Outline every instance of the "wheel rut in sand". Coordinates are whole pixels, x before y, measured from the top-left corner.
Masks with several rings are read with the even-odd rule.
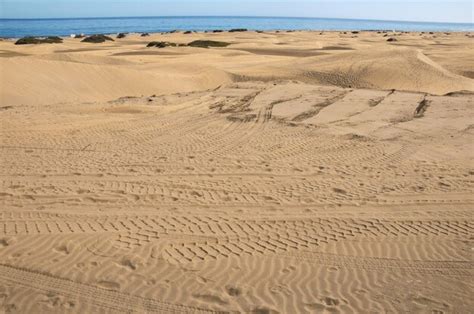
[[[6,265],[0,265],[0,277],[5,283],[9,283],[47,292],[55,292],[61,295],[69,297],[73,299],[84,299],[85,302],[94,304],[108,311],[128,311],[135,312],[142,311],[159,313],[168,312],[185,312],[208,313],[213,311],[192,307],[188,307],[159,301],[155,299],[148,299],[115,291],[116,284],[99,282],[97,286],[93,286],[66,279],[53,276],[48,274]]]

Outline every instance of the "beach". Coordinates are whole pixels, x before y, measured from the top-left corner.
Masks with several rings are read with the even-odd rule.
[[[24,313],[164,313],[231,312],[254,313],[468,313],[472,311],[474,230],[473,131],[474,72],[473,35],[468,32],[318,31],[179,32],[132,34],[95,44],[67,37],[59,44],[15,45],[15,40],[0,40],[0,311]],[[208,49],[187,45],[197,40],[214,41]],[[151,42],[160,42],[166,48],[146,47]]]

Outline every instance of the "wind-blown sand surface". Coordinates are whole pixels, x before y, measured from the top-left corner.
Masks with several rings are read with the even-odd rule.
[[[135,35],[104,44],[81,43],[79,39],[66,39],[63,44],[15,46],[9,40],[0,43],[0,311],[26,313],[196,313],[200,312],[295,313],[470,313],[474,307],[473,145],[474,55],[469,34],[388,34],[398,40],[389,43],[383,33],[293,32],[207,34],[156,34],[145,38]],[[232,42],[227,48],[145,48],[153,39],[185,44],[198,38]]]

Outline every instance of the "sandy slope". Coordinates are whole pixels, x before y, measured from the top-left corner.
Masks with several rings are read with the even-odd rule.
[[[309,32],[248,34],[158,34],[146,39],[134,36],[110,44],[90,45],[68,38],[64,44],[16,47],[10,42],[0,42],[0,311],[23,313],[196,313],[201,312],[300,313],[469,313],[473,307],[473,152],[473,60],[468,47],[471,39],[463,34],[398,34],[396,43],[387,43],[383,33],[350,34]],[[176,48],[156,49],[143,48],[147,41],[162,39],[182,43],[205,37],[234,43],[225,49]]]

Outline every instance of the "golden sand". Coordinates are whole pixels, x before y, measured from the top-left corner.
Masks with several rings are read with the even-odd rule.
[[[473,143],[474,57],[471,38],[464,33],[388,34],[398,41],[388,42],[382,33],[342,34],[338,32],[246,33],[155,34],[145,38],[135,35],[103,44],[81,43],[79,39],[66,39],[63,44],[16,46],[8,40],[0,43],[0,312],[39,313],[192,313],[221,311],[260,313],[467,313],[473,310]],[[227,48],[170,47],[162,49],[144,47],[151,40],[187,43],[198,38],[232,42]]]

